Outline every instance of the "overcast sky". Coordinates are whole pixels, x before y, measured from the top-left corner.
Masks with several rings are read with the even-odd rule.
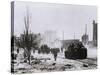
[[[92,40],[93,30],[92,31],[93,26],[92,24],[93,20],[96,20],[97,23],[97,7],[95,6],[90,6],[76,5],[60,4],[43,3],[39,3],[23,2],[15,2],[14,9],[14,34],[18,36],[21,32],[22,34],[25,28],[24,25],[24,17],[26,14],[26,8],[28,7],[29,12],[31,17],[30,18],[31,22],[30,20],[30,28],[31,32],[38,33],[42,33],[47,30],[51,30],[56,31],[59,38],[61,39],[62,37],[62,32],[64,32],[64,38],[67,39],[73,39],[74,35],[75,32],[75,37],[76,39],[80,39],[81,37],[85,32],[85,27],[87,23],[87,33],[89,36],[89,40]]]

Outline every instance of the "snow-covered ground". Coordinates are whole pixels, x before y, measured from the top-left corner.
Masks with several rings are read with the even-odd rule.
[[[31,53],[34,57],[34,58],[38,60],[32,60],[32,64],[30,65],[29,65],[26,63],[21,63],[17,64],[19,63],[14,64],[14,67],[15,73],[23,73],[38,72],[43,72],[54,71],[58,71],[73,70],[79,70],[92,69],[96,69],[97,67],[97,48],[87,48],[88,52],[87,50],[88,55],[87,53],[87,59],[80,60],[82,59],[78,60],[65,59],[64,54],[65,53],[58,53],[57,60],[58,61],[54,61],[54,58],[52,54],[51,53],[49,54],[38,54],[37,50],[34,54],[33,52]],[[33,63],[35,62],[37,62],[35,61],[39,61],[38,65],[37,63]],[[19,61],[18,59],[17,62]]]
[[[87,57],[90,58],[97,58],[97,54],[98,56],[97,52],[97,48],[96,47],[92,48],[88,48],[87,46],[87,53],[88,53]]]

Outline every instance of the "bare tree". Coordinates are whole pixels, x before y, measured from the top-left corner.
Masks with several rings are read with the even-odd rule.
[[[25,17],[24,15],[24,19],[25,29],[24,34],[22,36],[22,44],[24,48],[25,52],[23,52],[27,55],[29,63],[30,64],[31,51],[32,47],[35,47],[32,45],[36,45],[37,44],[33,41],[37,38],[34,36],[32,35],[34,34],[29,33],[30,19],[29,11],[27,7],[27,11],[25,12],[27,12]]]
[[[32,48],[36,48],[38,44],[37,37],[39,37],[35,34],[29,32],[30,20],[29,10],[27,8],[27,13],[25,17],[24,15],[24,19],[25,29],[23,34],[21,34],[19,38],[21,39],[17,40],[16,45],[19,47],[24,49],[24,57],[26,58],[27,57],[30,65],[31,63],[31,58],[30,60],[31,54],[31,52]]]

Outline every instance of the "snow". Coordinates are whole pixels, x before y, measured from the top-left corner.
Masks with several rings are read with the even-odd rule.
[[[87,57],[90,58],[97,58],[97,48],[96,47],[92,48],[87,47],[87,53],[88,53]]]
[[[58,54],[57,59],[58,60],[54,61],[54,58],[52,54],[51,53],[49,54],[38,54],[37,50],[34,54],[32,51],[31,56],[32,54],[35,59],[31,61],[34,62],[40,60],[38,61],[42,61],[41,62],[37,64],[33,64],[33,62],[30,66],[28,63],[21,63],[19,62],[23,60],[19,57],[22,57],[21,54],[23,52],[19,53],[17,60],[16,59],[17,63],[15,64],[14,65],[14,69],[16,73],[24,73],[39,72],[46,72],[51,71],[49,72],[54,71],[61,71],[65,70],[63,71],[68,70],[79,70],[92,69],[96,69],[97,67],[97,48],[91,48],[87,47],[87,54],[88,52],[87,57],[87,59],[80,60],[76,59],[78,60],[65,59],[64,55],[65,54],[61,52],[59,53]],[[25,69],[26,70],[21,70],[21,69]],[[55,64],[55,65],[52,64],[56,63]],[[38,60],[35,60],[36,59]]]

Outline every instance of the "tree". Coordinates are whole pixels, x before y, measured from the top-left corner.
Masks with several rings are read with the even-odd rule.
[[[30,65],[30,61],[31,53],[32,48],[36,48],[38,44],[36,38],[37,38],[36,34],[27,33],[29,34],[23,33],[25,34],[22,34],[20,38],[20,42],[21,46],[25,51],[24,52],[26,57],[27,55],[29,63]]]
[[[38,35],[31,33],[29,33],[30,19],[29,12],[27,8],[27,13],[25,17],[24,16],[24,20],[25,28],[24,33],[21,34],[19,38],[20,39],[16,41],[16,45],[20,48],[23,48],[24,50],[24,56],[28,58],[29,64],[31,64],[31,57],[30,59],[31,55],[31,52],[32,48],[37,48],[38,46],[38,40],[37,39]]]
[[[74,43],[70,43],[68,47],[68,50],[65,51],[65,58],[70,59],[86,59],[87,57],[87,48],[85,48],[81,42],[72,42]]]
[[[25,52],[28,58],[29,64],[30,64],[31,50],[34,46],[35,48],[37,44],[36,39],[36,35],[34,35],[30,33],[29,33],[30,19],[29,12],[27,8],[27,14],[24,18],[25,29],[24,33],[21,38],[23,47],[24,47]]]
[[[41,46],[41,52],[44,53],[49,54],[50,52],[50,48],[45,44]]]

